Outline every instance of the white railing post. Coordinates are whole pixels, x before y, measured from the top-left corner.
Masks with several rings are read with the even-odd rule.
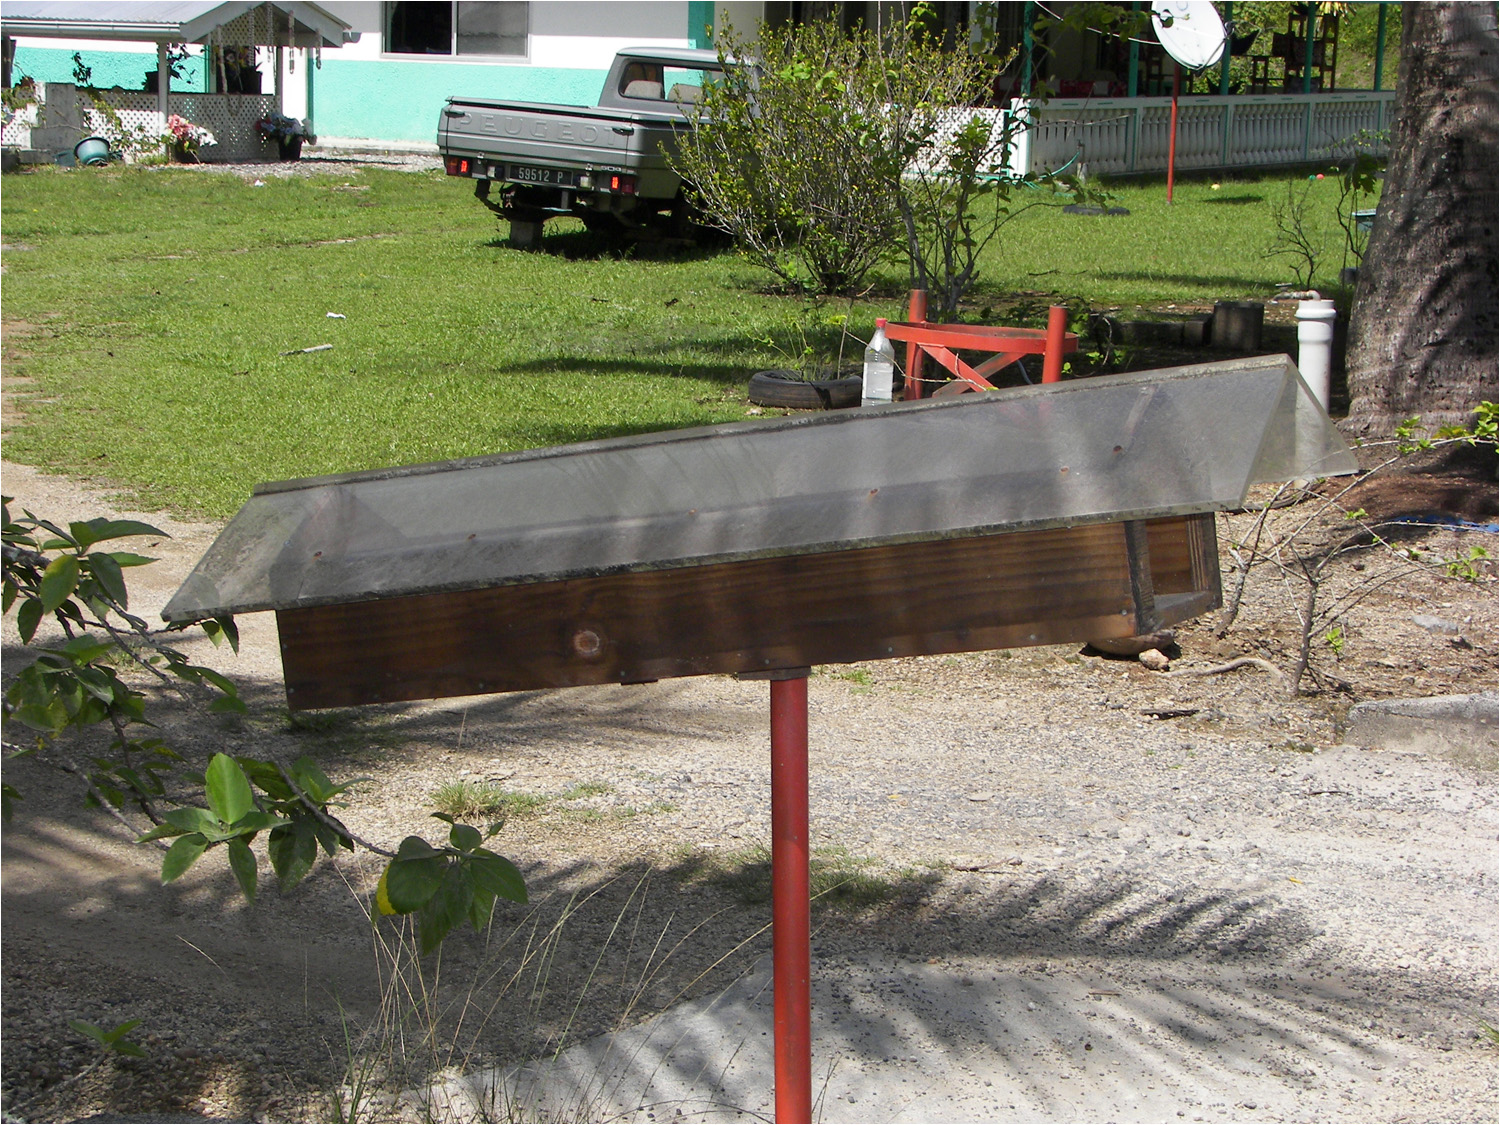
[[[171,74],[168,59],[168,44],[160,41],[157,45],[157,111],[161,116],[164,128],[164,124],[168,115],[168,99],[170,88]]]

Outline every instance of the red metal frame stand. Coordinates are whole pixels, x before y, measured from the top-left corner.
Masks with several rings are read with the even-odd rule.
[[[1050,306],[1045,341],[1042,383],[1053,383],[1061,381],[1063,357],[1066,346],[1067,308],[1060,306]],[[1065,350],[1076,350],[1076,335],[1073,347]]]
[[[1047,329],[918,322],[898,322],[877,318],[876,323],[891,341],[908,344],[908,370],[919,369],[916,360],[925,355],[955,376],[936,391],[932,397],[941,397],[970,391],[996,389],[988,378],[1027,355],[1043,355],[1043,382],[1060,381],[1064,355],[1078,350],[1078,335],[1066,331],[1067,311],[1065,307],[1055,306],[1049,309]],[[992,352],[991,357],[973,367],[959,357],[958,351]],[[909,395],[913,379],[908,374]]]
[[[770,682],[770,710],[772,777],[772,838],[775,1118],[778,1123],[807,1123],[811,1121],[810,930],[808,744],[808,685],[806,669]]]
[[[923,396],[921,375],[923,354],[921,349],[915,342],[908,342],[906,354],[906,377],[903,401],[915,401]],[[908,317],[909,323],[918,324],[926,323],[927,301],[926,290],[914,289],[910,291]]]

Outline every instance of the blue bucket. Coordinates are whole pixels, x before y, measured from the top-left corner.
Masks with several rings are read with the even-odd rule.
[[[78,162],[85,165],[97,166],[108,164],[110,160],[110,150],[108,141],[102,137],[92,136],[79,141],[74,147],[73,153]]]

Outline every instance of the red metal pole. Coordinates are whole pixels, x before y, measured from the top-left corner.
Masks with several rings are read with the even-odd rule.
[[[919,346],[913,342],[908,342],[906,353],[906,374],[903,401],[914,401],[922,397],[921,374],[923,355]],[[908,321],[914,323],[924,323],[926,319],[927,297],[925,290],[914,289],[910,291]]]
[[[806,675],[771,680],[773,957],[775,1114],[777,1123],[809,1123],[812,1115],[811,1072],[808,740],[808,688]]]
[[[1061,380],[1064,347],[1068,313],[1065,307],[1053,306],[1049,308],[1043,367],[1042,383],[1055,383]]]
[[[1175,157],[1178,123],[1178,100],[1181,82],[1181,64],[1174,62],[1173,88],[1170,115],[1169,146],[1169,160],[1167,174],[1167,202],[1172,205],[1175,170]]]

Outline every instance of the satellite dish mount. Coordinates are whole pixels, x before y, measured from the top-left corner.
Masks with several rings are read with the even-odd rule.
[[[1152,24],[1160,44],[1174,61],[1174,72],[1170,120],[1167,201],[1172,204],[1175,173],[1175,157],[1181,73],[1183,67],[1196,72],[1212,66],[1221,59],[1227,45],[1227,35],[1222,21],[1210,0],[1156,0],[1152,7]]]

